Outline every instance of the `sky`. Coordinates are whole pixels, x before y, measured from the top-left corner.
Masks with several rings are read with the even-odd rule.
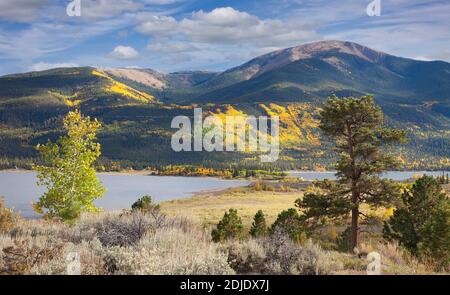
[[[0,75],[22,72],[43,70],[56,67],[86,66],[151,68],[165,73],[186,70],[200,70],[221,71],[241,64],[255,57],[275,50],[321,40],[340,40],[351,41],[394,55],[424,60],[439,60],[450,61],[450,0],[378,0],[381,4],[380,16],[367,14],[367,7],[372,0],[252,0],[245,1],[201,0],[0,0]],[[78,10],[67,10],[67,5],[80,3],[81,15],[72,15]]]

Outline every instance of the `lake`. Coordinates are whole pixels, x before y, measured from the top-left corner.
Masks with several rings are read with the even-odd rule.
[[[190,197],[196,193],[206,191],[217,190],[248,185],[251,182],[244,180],[227,180],[210,177],[189,177],[167,176],[152,176],[125,174],[99,174],[99,178],[107,189],[107,192],[103,198],[96,201],[96,205],[107,210],[130,208],[132,203],[142,196],[147,194],[151,195],[155,202]],[[12,171],[0,171],[0,196],[4,196],[6,207],[13,208],[20,213],[22,217],[30,218],[39,216],[31,209],[31,204],[37,200],[45,191],[45,187],[38,187],[36,184],[36,175],[34,172]],[[441,175],[442,171],[438,172],[422,171],[391,171],[385,173],[383,177],[398,180],[406,180],[418,174],[424,174],[436,176]],[[334,172],[328,171],[324,172],[308,171],[289,171],[289,175],[300,177],[306,180],[324,179],[326,178],[335,179]]]
[[[189,177],[167,176],[154,176],[119,174],[100,174],[99,178],[103,184],[107,188],[107,192],[102,199],[96,200],[95,204],[100,207],[109,210],[130,208],[132,203],[144,195],[151,195],[155,202],[189,197],[196,193],[213,190],[217,190],[248,185],[251,182],[244,180],[227,180],[210,177]],[[46,190],[45,187],[39,187],[36,183],[36,175],[34,172],[12,171],[0,171],[0,195],[4,197],[6,207],[13,208],[20,213],[22,217],[30,218],[39,216],[31,209],[31,204],[37,200]]]
[[[424,174],[432,176],[438,176],[442,175],[442,173],[450,175],[450,171],[389,171],[382,174],[382,178],[392,179],[398,181],[406,180],[418,175],[422,175]],[[299,171],[293,170],[295,171],[286,171],[291,176],[301,177],[306,180],[322,180],[327,178],[330,179],[336,179],[334,171],[326,171],[322,172],[312,171]]]

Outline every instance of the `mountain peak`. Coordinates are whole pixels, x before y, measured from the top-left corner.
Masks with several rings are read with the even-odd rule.
[[[385,53],[379,52],[359,44],[347,41],[327,40],[325,41],[320,41],[306,44],[286,49],[286,51],[290,52],[291,56],[294,61],[301,59],[315,57],[325,54],[334,53],[344,53],[354,55],[369,61],[374,62],[378,61],[382,57],[387,55]]]
[[[325,40],[305,44],[297,46],[279,50],[257,57],[242,65],[224,72],[223,75],[233,76],[234,79],[248,80],[270,71],[300,60],[314,58],[319,58],[339,68],[340,64],[338,55],[344,54],[353,55],[372,63],[379,63],[387,54],[373,50],[369,48],[353,42],[332,40]]]

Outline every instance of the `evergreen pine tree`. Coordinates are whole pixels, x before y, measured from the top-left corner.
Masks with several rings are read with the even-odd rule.
[[[264,211],[260,210],[255,214],[251,229],[250,230],[250,235],[253,237],[265,236],[266,235],[268,230],[265,217],[263,212]]]
[[[427,252],[432,255],[442,256],[441,254],[437,255],[438,252],[442,253],[449,250],[450,216],[450,212],[449,201],[441,186],[437,180],[430,176],[423,176],[415,182],[411,189],[404,192],[402,196],[403,206],[394,211],[393,216],[384,224],[383,235],[387,240],[396,240],[413,254],[417,256]]]
[[[333,96],[326,103],[320,114],[320,129],[335,140],[335,150],[339,157],[336,167],[337,182],[327,180],[315,182],[316,192],[306,193],[303,199],[296,200],[296,205],[304,211],[306,220],[315,223],[329,219],[346,217],[351,214],[351,246],[353,250],[358,244],[359,219],[361,215],[360,206],[363,203],[374,206],[390,205],[394,198],[400,194],[399,188],[393,181],[380,179],[379,175],[385,170],[395,168],[396,164],[395,158],[382,148],[382,146],[405,141],[405,132],[384,127],[384,116],[380,107],[376,106],[372,96],[364,96],[360,98],[340,98]]]
[[[241,218],[238,215],[236,209],[229,209],[229,211],[225,213],[221,221],[217,225],[215,229],[213,229],[211,234],[214,242],[218,242],[223,241],[230,239],[234,239],[238,238],[242,235],[243,227]]]

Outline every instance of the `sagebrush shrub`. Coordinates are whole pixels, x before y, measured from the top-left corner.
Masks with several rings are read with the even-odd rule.
[[[0,197],[0,233],[9,231],[13,226],[14,224],[14,216],[12,210],[9,209],[4,207],[4,202],[3,198]]]
[[[73,253],[79,254],[81,275],[103,275],[108,273],[105,268],[105,264],[102,257],[100,255],[102,247],[100,242],[97,239],[90,242],[83,241],[79,244],[65,243],[60,255],[56,255],[53,259],[34,265],[29,271],[28,273],[34,275],[64,275],[68,274],[70,260],[67,258],[72,257]]]
[[[128,246],[137,244],[139,241],[147,232],[155,230],[155,225],[143,212],[135,212],[131,214],[125,214],[118,217],[109,217],[105,218],[99,222],[93,224],[93,228],[96,236],[102,244],[104,246]]]
[[[239,274],[259,274],[264,273],[264,270],[266,258],[266,249],[264,245],[265,241],[260,239],[248,239],[250,240],[236,241],[232,241],[228,243],[223,245],[223,249],[228,253],[228,262],[231,267]]]
[[[15,275],[22,275],[26,274],[36,265],[44,263],[49,261],[60,255],[63,247],[62,243],[46,243],[42,246],[37,245],[32,243],[28,240],[15,240],[13,246],[3,248],[2,252],[0,270],[0,274]]]
[[[213,274],[221,275],[234,273],[227,261],[227,256],[218,249],[218,245],[210,243],[203,234],[187,234],[183,230],[175,228],[165,228],[163,229],[158,229],[155,233],[146,235],[135,247],[112,247],[104,249],[104,259],[107,270],[111,273],[118,274],[153,274],[190,275]]]
[[[265,263],[266,272],[270,274],[302,274],[309,275],[318,274],[317,264],[318,258],[315,252],[310,251],[310,250],[294,244],[288,235],[284,232],[280,230],[276,230],[273,234],[267,245],[267,259]]]
[[[342,269],[343,265],[337,261],[330,253],[321,249],[318,245],[308,242],[301,245],[294,243],[288,234],[280,230],[276,230],[270,237],[256,239],[252,239],[245,241],[236,241],[227,243],[222,246],[228,254],[228,262],[233,269],[238,273],[243,274],[266,274],[271,275],[288,274],[301,274],[305,275],[326,274],[332,273]]]

